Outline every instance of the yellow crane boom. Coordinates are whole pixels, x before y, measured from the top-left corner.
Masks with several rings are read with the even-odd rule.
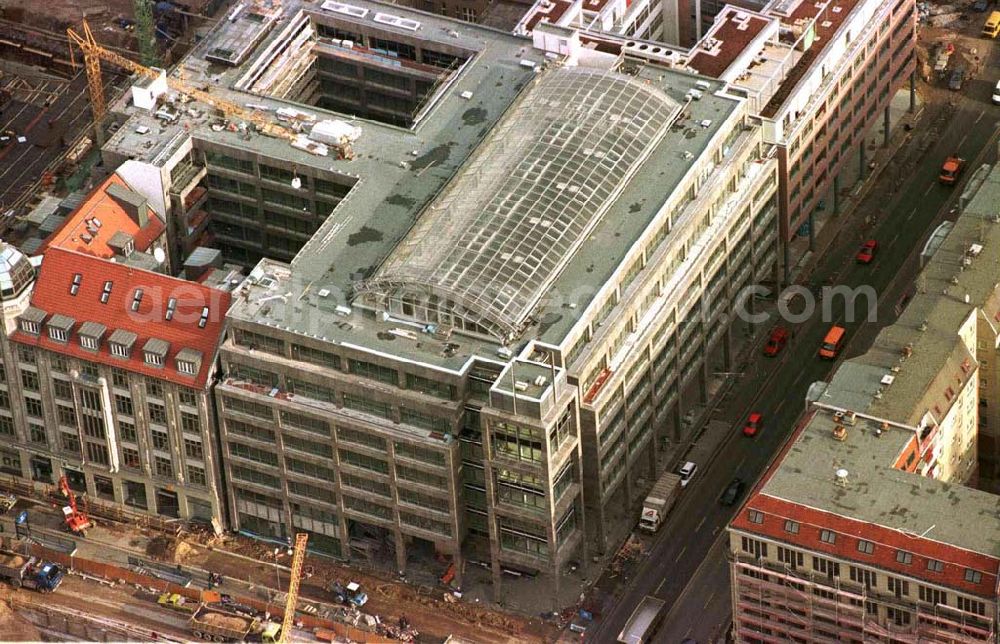
[[[82,25],[83,36],[71,28],[67,28],[72,60],[72,45],[75,44],[83,53],[89,91],[95,123],[99,132],[107,111],[100,65],[101,59],[131,72],[152,78],[159,77],[160,70],[147,67],[103,47],[96,40],[86,20]],[[236,118],[253,124],[264,134],[293,141],[298,137],[295,132],[288,128],[274,123],[263,114],[221,98],[177,79],[167,77],[167,84],[170,89],[217,109],[229,118]]]
[[[288,641],[290,632],[293,625],[299,590],[300,581],[305,557],[308,538],[308,533],[297,533],[295,539],[294,552],[291,566],[290,579],[287,595],[282,625],[279,637],[279,642],[283,643]]]

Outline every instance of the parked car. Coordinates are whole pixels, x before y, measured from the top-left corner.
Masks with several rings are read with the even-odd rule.
[[[1000,104],[1000,81],[998,81],[993,91],[992,96],[992,102],[995,104]]]
[[[762,428],[763,415],[758,412],[752,412],[748,417],[743,430],[744,437],[755,437]]]
[[[697,471],[697,465],[692,462],[685,462],[678,471],[681,477],[681,487],[686,487]]]
[[[862,246],[857,253],[856,258],[857,263],[868,264],[872,262],[876,253],[878,246],[877,240],[873,239],[868,239]]]
[[[964,67],[957,67],[950,74],[948,82],[948,88],[953,91],[958,91],[962,89],[965,78],[966,71]]]
[[[790,334],[786,328],[778,326],[772,329],[763,351],[764,355],[771,357],[776,356],[784,347],[787,343]]]
[[[733,479],[724,491],[719,501],[723,506],[733,506],[741,496],[744,488],[744,482],[738,477]]]

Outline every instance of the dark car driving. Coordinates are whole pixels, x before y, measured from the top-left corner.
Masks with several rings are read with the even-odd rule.
[[[738,477],[733,479],[725,490],[720,498],[720,503],[725,506],[733,506],[741,496],[744,488],[744,482]]]

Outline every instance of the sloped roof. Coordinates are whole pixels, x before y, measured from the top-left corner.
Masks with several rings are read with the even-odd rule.
[[[117,233],[124,233],[133,237],[136,251],[147,252],[153,242],[162,235],[165,229],[165,224],[148,204],[132,190],[118,174],[112,174],[106,181],[92,191],[82,203],[45,242],[44,247],[59,247],[104,258],[113,258],[117,252],[109,246],[109,242]],[[130,202],[147,210],[147,223],[142,229],[121,204],[127,195]]]
[[[45,253],[31,299],[32,306],[49,316],[69,315],[82,324],[96,322],[114,331],[101,341],[98,352],[82,349],[76,332],[64,343],[52,340],[43,332],[39,337],[17,330],[12,337],[15,341],[88,361],[100,363],[193,387],[204,387],[223,336],[226,315],[231,301],[231,294],[192,282],[133,268],[117,263],[56,247]],[[177,371],[175,358],[184,348],[198,351],[206,357],[195,377]],[[162,367],[146,365],[141,349],[152,338],[169,344],[169,352]],[[121,332],[137,335],[129,359],[110,354],[108,342]],[[170,321],[164,318],[170,299],[176,299],[175,313]],[[75,274],[83,275],[76,295],[71,295],[70,288]],[[111,292],[106,304],[100,302],[106,282],[111,282]],[[131,310],[138,289],[143,292],[137,310]],[[209,312],[203,329],[198,326],[205,306]]]

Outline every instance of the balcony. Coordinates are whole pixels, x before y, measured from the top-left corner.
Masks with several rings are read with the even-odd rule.
[[[170,175],[171,181],[170,194],[179,198],[183,201],[188,198],[189,194],[194,191],[201,179],[205,177],[208,169],[204,166],[200,166],[184,161],[179,164],[172,170]]]

